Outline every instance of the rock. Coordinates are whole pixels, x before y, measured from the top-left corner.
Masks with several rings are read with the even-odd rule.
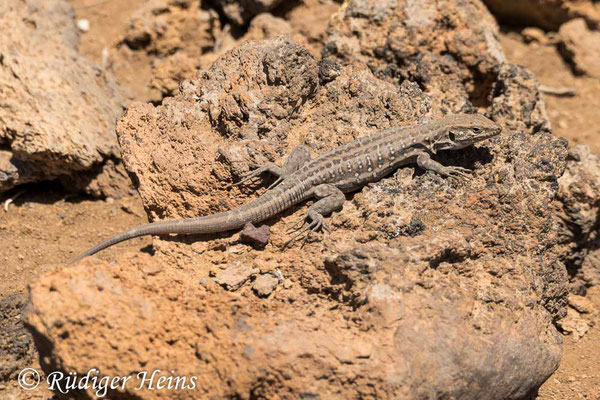
[[[124,179],[108,184],[95,178],[101,170],[123,170],[119,163],[120,153],[114,133],[114,122],[121,109],[121,96],[117,87],[106,73],[79,55],[77,49],[78,41],[73,12],[67,1],[59,0],[22,2],[14,0],[6,0],[0,6],[0,23],[3,27],[0,37],[0,137],[3,148],[0,152],[0,193],[21,184],[65,177],[80,176],[80,180],[90,182],[90,192],[96,195],[123,194],[128,190],[129,181]]]
[[[324,85],[334,80],[341,75],[342,69],[340,65],[335,62],[331,60],[326,59],[319,63],[319,77],[322,85]]]
[[[493,85],[493,96],[490,106],[494,115],[509,129],[519,132],[542,133],[548,134],[552,129],[547,114],[545,104],[538,89],[539,83],[534,73],[521,66],[509,64],[503,64],[498,69],[498,79]],[[562,142],[562,146],[566,146],[566,142]],[[528,107],[522,107],[523,102]],[[560,175],[556,172],[555,178]]]
[[[133,14],[127,27],[123,43],[132,50],[144,49],[147,53],[151,53],[165,58],[179,52],[185,52],[190,58],[199,57],[208,48],[214,46],[214,35],[219,33],[217,17],[213,12],[201,9],[199,4],[191,1],[177,2],[162,0],[155,0],[145,3]]]
[[[569,306],[570,306],[580,313],[585,314],[591,314],[595,312],[595,306],[587,297],[571,294],[569,296]]]
[[[585,0],[521,0],[517,1],[495,0],[482,0],[490,10],[500,21],[509,25],[536,26],[545,30],[556,31],[564,23],[574,18],[583,17],[591,24],[598,26],[600,22],[600,12],[595,6],[593,1]]]
[[[573,341],[577,342],[589,331],[590,327],[589,322],[580,315],[576,310],[569,308],[566,316],[558,321],[557,322],[558,327],[566,334],[569,334],[573,336]]]
[[[248,243],[254,246],[255,248],[260,249],[264,248],[268,243],[270,235],[270,227],[267,225],[261,225],[258,229],[250,223],[247,223],[240,235],[240,241],[244,243]]]
[[[320,58],[330,17],[339,9],[340,5],[337,0],[304,0],[300,2],[288,2],[272,13],[264,12],[258,14],[251,19],[244,35],[239,37],[240,29],[227,24],[224,25],[222,31],[216,37],[216,41],[213,51],[206,53],[200,57],[200,62],[203,66],[207,66],[224,54],[248,40],[256,40],[275,39],[282,35],[290,36],[294,41],[307,49],[313,56]],[[280,17],[285,14],[285,19]]]
[[[232,266],[221,272],[215,277],[215,281],[222,286],[227,289],[233,291],[237,290],[254,274],[258,273],[259,270],[249,265],[238,264]]]
[[[347,2],[340,12],[333,17],[323,53],[325,59],[334,59],[343,64],[362,64],[374,71],[377,77],[392,82],[406,80],[419,83],[426,93],[443,101],[433,105],[443,113],[454,113],[471,110],[473,106],[486,106],[486,97],[495,78],[497,66],[504,62],[504,54],[498,39],[498,28],[493,18],[479,1],[462,1],[452,0],[415,2],[417,1],[373,2],[357,0]]]
[[[581,267],[579,269],[575,270],[574,277],[571,282],[571,290],[575,293],[583,294],[586,293],[589,287],[600,285],[600,251],[597,245],[591,248],[587,255],[586,251],[578,252],[580,255],[585,254],[585,258],[582,259]]]
[[[27,334],[22,318],[22,314],[27,302],[26,296],[19,294],[13,294],[3,298],[0,303],[0,382],[7,382],[17,378],[19,372],[23,369],[31,365],[35,356],[31,336]]]
[[[196,70],[202,66],[202,56],[215,48],[217,38],[221,33],[221,26],[217,13],[213,10],[203,8],[200,2],[186,1],[153,0],[148,2],[142,2],[137,10],[133,12],[123,36],[114,38],[118,45],[110,49],[109,56],[109,67],[128,89],[132,98],[142,101],[161,101],[163,97],[177,93],[179,82],[192,76]],[[132,73],[131,68],[137,69]]]
[[[341,6],[340,0],[303,0],[300,2],[287,2],[291,7],[286,12],[285,17],[292,27],[297,36],[294,36],[294,40],[298,36],[305,38],[302,44],[306,46],[312,53],[320,57],[323,45],[326,38],[326,34],[329,23],[333,15],[337,13]]]
[[[59,179],[66,190],[72,192],[79,192],[84,191],[93,196],[99,198],[105,197],[110,198],[120,198],[126,194],[135,194],[135,191],[131,184],[131,181],[121,161],[108,159],[101,165],[91,170],[92,173],[88,172],[75,172],[68,176],[61,176]]]
[[[568,246],[560,235],[555,201],[567,162],[567,142],[552,135],[534,75],[526,69],[505,63],[492,19],[479,2],[381,2],[349,0],[333,22],[328,35],[327,64],[317,62],[307,49],[284,38],[243,44],[180,85],[179,93],[157,105],[134,103],[117,124],[125,166],[135,182],[151,220],[205,215],[245,204],[265,189],[230,185],[246,172],[248,163],[278,163],[297,144],[304,144],[315,154],[321,154],[344,142],[394,126],[411,124],[449,112],[479,109],[505,128],[500,136],[462,151],[436,155],[441,163],[471,168],[473,172],[467,180],[446,179],[410,166],[349,196],[343,210],[327,218],[333,233],[284,250],[275,247],[287,239],[286,229],[306,213],[306,205],[294,207],[269,221],[275,246],[261,251],[226,251],[231,242],[219,240],[219,246],[189,246],[187,238],[157,240],[155,255],[121,256],[112,267],[93,257],[45,276],[31,286],[31,310],[26,318],[40,345],[40,357],[69,371],[88,371],[93,365],[109,375],[181,365],[181,372],[199,376],[197,389],[185,395],[199,398],[274,397],[339,399],[356,398],[401,398],[520,399],[532,395],[559,365],[563,347],[554,322],[567,315],[568,279],[563,263]],[[254,285],[244,284],[265,265],[285,271],[283,288],[262,299],[253,294]],[[158,398],[159,392],[122,390],[121,397]],[[142,265],[162,265],[164,270],[154,275],[144,275]]]
[[[215,4],[232,23],[239,25],[243,25],[250,21],[254,16],[274,9],[278,5],[284,1],[282,0],[245,0],[241,1],[231,0],[215,0]]]
[[[77,21],[77,26],[80,31],[85,32],[89,31],[90,25],[89,20],[85,19],[80,19],[78,20]]]
[[[262,13],[253,18],[244,37],[245,40],[261,40],[274,38],[281,35],[290,35],[293,31],[291,24],[283,18],[276,17],[269,13]],[[299,34],[297,38],[302,38]]]
[[[549,40],[548,39],[545,33],[542,29],[534,27],[526,27],[521,32],[523,39],[526,43],[530,43],[534,42],[542,44],[547,44]]]
[[[253,283],[252,288],[256,294],[260,297],[267,297],[274,291],[276,287],[280,282],[278,278],[269,273],[265,274],[259,275]]]
[[[287,36],[297,43],[301,45],[308,50],[311,51],[310,43],[304,35],[295,30],[291,23],[282,18],[276,17],[269,13],[262,13],[252,19],[246,33],[241,39],[237,41],[238,45],[247,40],[256,40],[275,39],[280,36]],[[314,50],[311,52],[314,56],[318,57],[320,53]]]
[[[598,247],[598,222],[600,218],[600,205],[598,201],[600,197],[600,157],[592,153],[589,147],[584,145],[576,145],[570,149],[566,170],[559,180],[556,212],[560,226],[559,235],[562,244],[565,248],[563,251],[565,264],[571,280],[570,286],[573,293],[581,295],[585,294],[589,287],[600,285],[600,251]]]
[[[596,78],[600,78],[600,31],[594,31],[589,29],[584,18],[578,18],[561,25],[559,32],[559,49],[565,60],[571,64],[575,73],[588,75]]]

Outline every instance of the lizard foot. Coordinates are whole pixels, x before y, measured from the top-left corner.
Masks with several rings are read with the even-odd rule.
[[[466,168],[455,166],[447,166],[446,168],[445,166],[443,171],[447,177],[461,177],[465,178],[469,176],[470,173],[472,173],[472,170]]]
[[[305,227],[298,232],[285,242],[282,247],[284,248],[308,231],[308,232],[304,237],[302,247],[309,236],[310,232],[317,232],[323,230],[330,232],[329,226],[321,214],[317,214],[313,215],[306,215],[312,219],[310,223]],[[306,221],[306,219],[301,220],[300,228]],[[297,222],[294,226],[295,227],[299,226]],[[292,230],[297,230],[296,228]]]
[[[430,170],[435,172],[443,176],[450,177],[468,177],[468,173],[473,172],[470,170],[462,167],[454,166],[445,166],[434,160],[429,157],[431,156],[427,153],[421,153],[417,158],[417,164],[422,168],[426,170]]]
[[[303,229],[302,229],[290,239],[284,243],[283,247],[285,247],[303,234],[308,231],[303,243],[304,244],[311,231],[317,231],[324,230],[330,233],[330,228],[324,219],[323,215],[327,215],[334,211],[342,208],[345,198],[345,197],[342,191],[333,185],[327,184],[321,184],[312,189],[312,194],[319,200],[310,207],[305,218],[301,221],[303,225],[306,220],[312,221]]]

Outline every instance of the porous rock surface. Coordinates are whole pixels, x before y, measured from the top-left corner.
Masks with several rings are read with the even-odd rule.
[[[122,109],[119,91],[109,77],[78,54],[77,47],[78,39],[72,10],[67,2],[62,0],[36,1],[7,0],[0,3],[0,130],[0,192],[25,183],[71,176],[96,195],[119,195],[130,186],[119,160],[119,150],[114,130],[115,121]],[[108,174],[117,180],[108,183],[101,177]]]
[[[411,124],[449,112],[479,109],[505,128],[500,136],[463,151],[437,155],[440,162],[474,169],[468,180],[449,179],[408,167],[349,196],[343,210],[329,218],[333,233],[312,235],[304,247],[278,248],[287,238],[286,230],[307,210],[304,204],[271,219],[271,244],[261,251],[238,242],[236,233],[155,240],[156,254],[124,255],[111,264],[94,257],[46,276],[32,286],[28,321],[46,367],[82,372],[94,367],[111,376],[129,375],[132,371],[159,369],[199,377],[193,397],[259,399],[265,398],[378,399],[406,398],[519,399],[531,394],[559,365],[562,344],[553,322],[565,315],[568,279],[564,266],[564,243],[560,243],[555,201],[567,158],[566,142],[552,135],[534,75],[522,67],[506,64],[489,14],[479,1],[428,2],[422,10],[413,1],[348,0],[330,27],[325,60],[318,62],[305,48],[285,38],[242,44],[181,85],[180,92],[159,106],[134,103],[117,125],[126,167],[138,189],[151,220],[204,215],[242,205],[264,190],[263,184],[232,186],[252,163],[279,162],[295,145],[306,144],[316,155],[349,140],[396,125]],[[121,395],[143,398],[188,398],[190,391],[126,390]],[[273,275],[280,284],[266,297],[263,275]],[[448,23],[451,28],[430,33]]]
[[[578,145],[570,149],[566,170],[559,180],[557,211],[559,218],[561,243],[567,247],[564,251],[565,257],[564,261],[570,276],[571,291],[580,295],[585,294],[589,287],[600,285],[600,238],[598,234],[600,227],[600,156],[593,154],[588,146]]]
[[[467,1],[449,0],[427,1],[347,1],[341,12],[334,15],[323,53],[325,57],[346,65],[364,65],[371,69],[378,78],[396,83],[408,80],[418,83],[426,93],[438,99],[433,106],[443,113],[469,112],[475,106],[485,106],[499,66],[504,62],[504,54],[498,41],[498,29],[494,20],[480,1]]]
[[[23,310],[27,304],[27,296],[14,294],[0,299],[0,381],[5,382],[16,378],[21,370],[32,363],[34,356],[34,350],[32,340],[21,322]]]

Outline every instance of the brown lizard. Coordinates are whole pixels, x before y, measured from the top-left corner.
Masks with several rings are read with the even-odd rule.
[[[482,115],[474,114],[450,115],[434,121],[418,125],[390,128],[376,134],[362,137],[338,147],[319,157],[311,160],[307,146],[300,145],[292,151],[282,167],[268,165],[258,168],[242,179],[239,184],[267,172],[279,177],[263,195],[251,202],[233,210],[196,218],[162,221],[137,226],[114,236],[100,243],[76,257],[72,262],[93,254],[117,243],[144,235],[183,234],[204,234],[238,229],[249,223],[261,222],[309,198],[317,198],[316,202],[310,206],[304,220],[309,224],[284,244],[286,245],[308,230],[329,229],[323,216],[341,209],[345,200],[345,193],[354,191],[371,182],[378,181],[399,167],[415,162],[421,168],[433,171],[443,176],[466,176],[468,169],[455,166],[445,166],[431,159],[430,155],[442,150],[458,150],[496,135],[502,130],[497,124]]]

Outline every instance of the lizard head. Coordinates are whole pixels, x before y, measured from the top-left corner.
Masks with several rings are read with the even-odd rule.
[[[435,144],[435,150],[453,150],[462,148],[497,135],[501,132],[501,127],[491,120],[480,114],[458,114],[445,117],[440,120],[438,139]]]

